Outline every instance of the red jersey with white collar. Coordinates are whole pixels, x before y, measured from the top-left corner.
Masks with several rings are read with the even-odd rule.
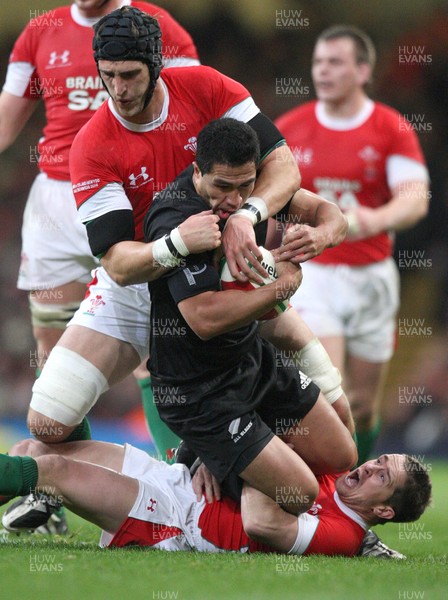
[[[97,70],[92,51],[93,24],[100,19],[88,19],[81,17],[75,4],[47,11],[32,19],[17,40],[11,54],[4,90],[13,95],[35,99],[43,98],[46,112],[46,125],[36,151],[40,154],[39,168],[51,178],[61,180],[69,180],[69,151],[75,135],[109,96],[103,86]],[[169,13],[156,5],[144,2],[126,2],[159,19],[162,35],[162,49],[164,53],[164,64],[168,66],[195,65],[199,63],[196,49],[190,35],[173,19]]]
[[[302,177],[302,187],[310,190],[339,205],[342,211],[347,211],[362,206],[377,208],[387,203],[392,197],[391,188],[407,181],[427,181],[427,173],[422,152],[416,135],[411,124],[396,111],[382,104],[369,100],[360,115],[346,122],[331,120],[325,116],[322,104],[315,101],[299,106],[277,119],[275,123],[284,136],[299,165]],[[392,240],[390,234],[382,233],[373,237],[353,242],[344,242],[334,248],[329,248],[313,260],[320,263],[364,265],[383,260],[392,254]]]
[[[309,511],[298,518],[299,536],[299,546],[297,554],[309,555],[314,554],[354,556],[357,552],[363,540],[367,526],[360,516],[342,503],[335,489],[335,481],[339,475],[329,476],[325,475],[316,477],[319,483],[319,493],[313,506]],[[224,550],[259,552],[275,552],[275,550],[257,542],[253,542],[244,532],[239,504],[228,498],[224,498],[221,502],[215,502],[205,505],[199,518],[198,524],[203,538],[217,547]]]
[[[86,223],[113,210],[132,209],[136,228],[135,240],[143,241],[143,219],[154,193],[163,189],[194,160],[196,148],[196,137],[202,127],[212,120],[226,116],[236,118],[245,122],[253,118],[259,111],[245,87],[210,67],[200,66],[185,68],[174,68],[162,71],[161,80],[165,99],[160,117],[150,124],[136,125],[122,119],[115,111],[111,100],[104,104],[75,138],[70,155],[70,171],[73,189],[81,220]]]

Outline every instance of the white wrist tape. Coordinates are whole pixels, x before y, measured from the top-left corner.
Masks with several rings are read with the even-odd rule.
[[[262,198],[256,197],[250,197],[242,207],[235,212],[232,216],[243,216],[250,219],[253,226],[263,221],[267,220],[268,216],[268,211],[267,206],[265,202]]]
[[[319,340],[315,337],[298,352],[296,356],[300,370],[313,380],[315,384],[319,387],[329,403],[333,404],[343,393],[341,385],[342,379],[340,372],[332,363],[330,358],[327,352]]]
[[[178,228],[175,228],[167,235],[157,240],[153,243],[152,250],[153,258],[155,262],[164,267],[174,267],[180,264],[182,258],[188,256],[190,252],[184,243]]]
[[[178,227],[170,231],[170,237],[172,242],[179,254],[183,257],[187,257],[190,253],[182,238]]]
[[[345,214],[346,217],[348,222],[348,233],[354,235],[358,234],[360,230],[359,221],[357,216],[355,212],[352,211]]]

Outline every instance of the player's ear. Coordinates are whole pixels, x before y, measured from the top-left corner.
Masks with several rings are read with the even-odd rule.
[[[194,185],[198,185],[197,184],[200,180],[202,176],[202,174],[196,162],[194,161],[193,160],[193,165],[194,169],[193,176],[192,175]]]
[[[379,505],[374,507],[373,506],[372,510],[376,517],[383,519],[388,520],[392,519],[395,515],[395,512],[393,508],[389,505]]]
[[[370,82],[372,75],[372,69],[371,67],[368,63],[364,62],[358,64],[358,83],[363,86]]]

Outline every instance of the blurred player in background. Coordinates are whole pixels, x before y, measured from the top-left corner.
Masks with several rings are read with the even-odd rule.
[[[163,63],[165,67],[199,65],[196,48],[189,34],[163,9],[153,4],[120,0],[74,0],[73,5],[58,8],[30,21],[16,42],[11,56],[5,83],[0,98],[0,152],[12,144],[37,106],[37,100],[44,99],[47,122],[38,146],[40,172],[31,189],[25,210],[22,231],[22,250],[18,288],[28,290],[34,335],[41,367],[86,294],[86,285],[91,279],[91,270],[99,264],[90,251],[85,229],[78,217],[70,182],[68,154],[76,134],[108,97],[98,73],[92,53],[93,25],[99,18],[122,5],[133,5],[158,18],[162,33]],[[163,448],[177,445],[177,439],[160,421],[153,405],[149,376],[146,368],[140,367],[136,374],[142,393],[146,417],[157,449],[162,452]]]
[[[369,98],[365,88],[371,80],[375,62],[375,49],[369,37],[355,27],[338,25],[325,30],[317,39],[312,60],[312,77],[317,99],[294,109],[277,119],[276,123],[293,151],[301,170],[303,186],[338,204],[349,220],[349,231],[345,242],[303,265],[304,279],[301,287],[292,300],[292,304],[319,338],[343,376],[344,387],[352,407],[358,441],[359,464],[369,457],[380,428],[379,407],[388,365],[394,351],[396,320],[399,303],[399,274],[393,259],[393,232],[411,227],[426,215],[428,207],[428,173],[417,137],[410,124],[396,111]]]

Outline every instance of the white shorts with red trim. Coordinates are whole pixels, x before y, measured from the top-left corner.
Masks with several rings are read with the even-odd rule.
[[[171,465],[154,459],[141,450],[126,444],[122,473],[139,480],[139,490],[137,498],[127,518],[115,535],[103,531],[100,542],[100,547],[135,545],[145,546],[172,551],[183,551],[196,549],[199,533],[197,522],[206,500],[198,502],[192,488],[191,479],[188,468],[180,463]]]
[[[387,362],[394,355],[396,322],[399,305],[399,274],[393,258],[383,261],[366,266],[330,265],[307,262],[302,265],[303,279],[301,286],[289,301],[319,338],[340,336],[345,338],[347,353],[370,362]]]
[[[78,215],[70,181],[60,181],[48,178],[46,174],[40,173],[36,178],[30,190],[23,217],[22,234],[22,248],[17,287],[24,290],[49,290],[71,282],[89,283],[90,279],[90,272],[99,262],[92,256],[89,245],[85,226],[81,222]]]
[[[67,326],[74,325],[80,325],[131,344],[136,349],[142,361],[148,355],[149,345],[150,317],[150,304],[148,283],[136,284],[123,287],[112,280],[103,267],[99,267],[92,272],[93,279],[88,286],[88,291],[79,308]]]

